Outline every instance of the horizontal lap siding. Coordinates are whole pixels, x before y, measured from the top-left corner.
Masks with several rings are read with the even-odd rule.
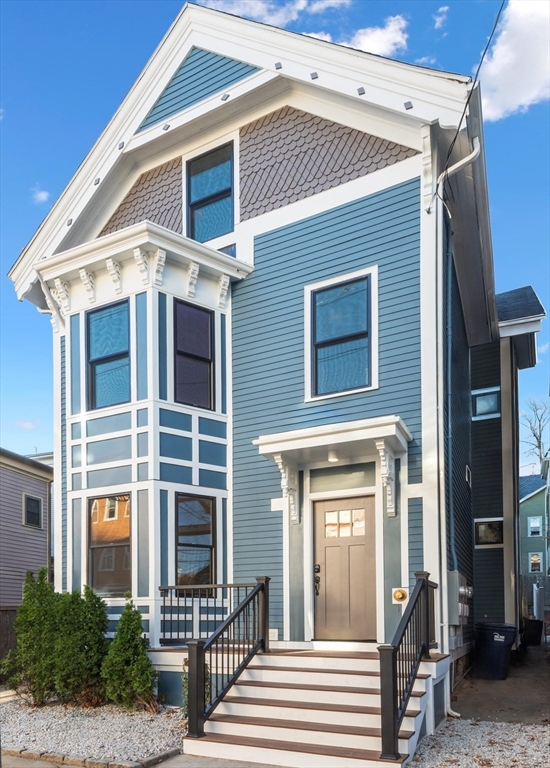
[[[503,588],[504,576],[503,548],[496,549],[475,549],[474,554],[475,573],[474,582],[474,622],[504,622],[505,618],[504,603],[504,592]]]
[[[408,500],[408,544],[409,568],[410,590],[413,590],[416,583],[416,578],[414,574],[424,570],[423,537],[423,498],[412,498]]]
[[[234,444],[234,576],[238,582],[265,573],[273,578],[271,624],[282,628],[282,513],[270,511],[270,499],[281,496],[280,475],[276,466],[260,456],[252,441],[261,435],[391,414],[401,416],[414,436],[409,453],[409,483],[422,481],[420,459],[420,312],[419,267],[420,243],[418,178],[255,238],[255,271],[243,282],[234,286],[232,316]],[[310,403],[304,403],[304,285],[339,276],[377,264],[379,271],[379,389]]]

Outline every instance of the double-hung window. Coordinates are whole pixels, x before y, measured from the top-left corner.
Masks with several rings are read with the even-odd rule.
[[[234,229],[233,216],[233,168],[232,145],[228,144],[190,161],[187,166],[188,224],[188,233],[191,238],[200,242],[206,242],[230,232]]]
[[[88,347],[89,408],[96,409],[115,405],[130,401],[129,317],[128,301],[124,301],[89,313],[87,317]]]
[[[213,312],[179,300],[175,300],[174,310],[175,320],[175,402],[212,410],[214,406],[214,367]]]
[[[371,282],[370,275],[331,285],[312,292],[311,303],[312,319],[312,396],[320,396],[370,387],[372,381],[371,360],[372,355],[370,305]]]
[[[536,517],[528,517],[528,537],[538,537],[542,536],[542,519],[541,515]]]
[[[188,496],[178,493],[176,497],[177,539],[177,585],[191,585],[212,584],[214,579],[214,532],[215,502],[213,498]]]
[[[541,573],[541,553],[528,553],[529,563],[529,573]]]
[[[40,529],[42,526],[42,499],[33,497],[24,494],[24,525]]]

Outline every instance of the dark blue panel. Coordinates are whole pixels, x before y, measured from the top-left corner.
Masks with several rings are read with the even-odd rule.
[[[71,359],[70,363],[71,389],[71,412],[73,415],[81,412],[81,380],[80,369],[81,365],[80,346],[80,316],[77,314],[70,317],[70,347]]]
[[[131,428],[131,413],[127,412],[116,415],[89,420],[86,425],[86,432],[88,437],[92,437],[113,432],[128,430]]]
[[[227,413],[227,388],[226,371],[227,367],[226,356],[226,317],[223,313],[220,318],[221,326],[221,337],[220,341],[221,347],[221,408],[223,414]]]
[[[201,486],[222,489],[226,489],[227,485],[226,474],[210,470],[200,469],[199,472],[199,485]]]
[[[160,462],[160,480],[170,482],[187,485],[192,485],[192,471],[191,467],[183,466]]]
[[[205,435],[222,438],[226,438],[227,434],[227,426],[225,422],[223,422],[203,417],[199,417],[199,433]]]
[[[222,539],[221,543],[222,549],[222,583],[227,583],[228,574],[227,561],[228,563],[227,554],[228,542],[227,519],[227,499],[223,498],[222,501],[221,523],[222,533]]]
[[[225,467],[227,463],[227,455],[226,446],[222,444],[199,440],[199,462],[201,463],[215,465]]]
[[[162,293],[158,293],[158,320],[159,324],[158,331],[158,345],[159,367],[159,398],[162,400],[167,400],[167,318],[166,295]]]
[[[160,490],[160,572],[161,586],[168,586],[168,491],[164,490]]]
[[[187,461],[192,461],[192,442],[191,438],[160,432],[159,441],[159,452],[161,456]]]
[[[124,302],[92,313],[88,314],[89,332],[89,360],[91,361],[128,352],[129,346],[129,328],[128,303]]]
[[[192,428],[192,418],[189,414],[181,413],[161,408],[159,412],[159,425],[165,427],[190,432]]]
[[[123,466],[106,469],[89,471],[87,474],[87,488],[103,487],[112,485],[129,484],[131,481],[131,466]]]
[[[139,131],[164,120],[193,105],[217,93],[240,81],[259,70],[255,67],[199,48],[193,47],[154,106],[140,126]]]
[[[181,707],[183,703],[182,672],[159,671],[158,676],[158,691],[160,699],[165,705],[170,706]]]
[[[136,296],[136,344],[137,362],[136,366],[137,382],[137,400],[147,399],[148,394],[147,379],[147,297],[146,293],[141,293]]]

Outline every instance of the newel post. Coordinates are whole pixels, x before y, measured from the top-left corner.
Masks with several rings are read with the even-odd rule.
[[[422,641],[423,645],[422,654],[422,658],[430,658],[429,648],[430,650],[430,610],[429,587],[429,573],[424,571],[414,573],[416,579],[422,579],[423,581],[421,596],[421,613]]]
[[[397,717],[398,705],[397,676],[397,650],[391,643],[378,646],[380,665],[381,712],[381,744],[382,748],[380,758],[394,761],[400,757],[398,749],[398,721]]]
[[[204,736],[205,685],[206,680],[205,673],[205,655],[204,650],[205,640],[192,639],[187,641],[188,655],[188,699],[187,703],[188,711],[188,737],[197,738]]]
[[[265,576],[261,577],[256,577],[257,584],[263,584],[263,589],[261,589],[258,595],[259,602],[258,605],[258,628],[259,636],[262,640],[262,648],[265,653],[269,652],[269,587],[270,577]]]

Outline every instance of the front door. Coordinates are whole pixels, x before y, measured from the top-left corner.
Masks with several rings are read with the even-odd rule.
[[[375,511],[374,496],[314,502],[315,640],[376,640],[375,537]]]

